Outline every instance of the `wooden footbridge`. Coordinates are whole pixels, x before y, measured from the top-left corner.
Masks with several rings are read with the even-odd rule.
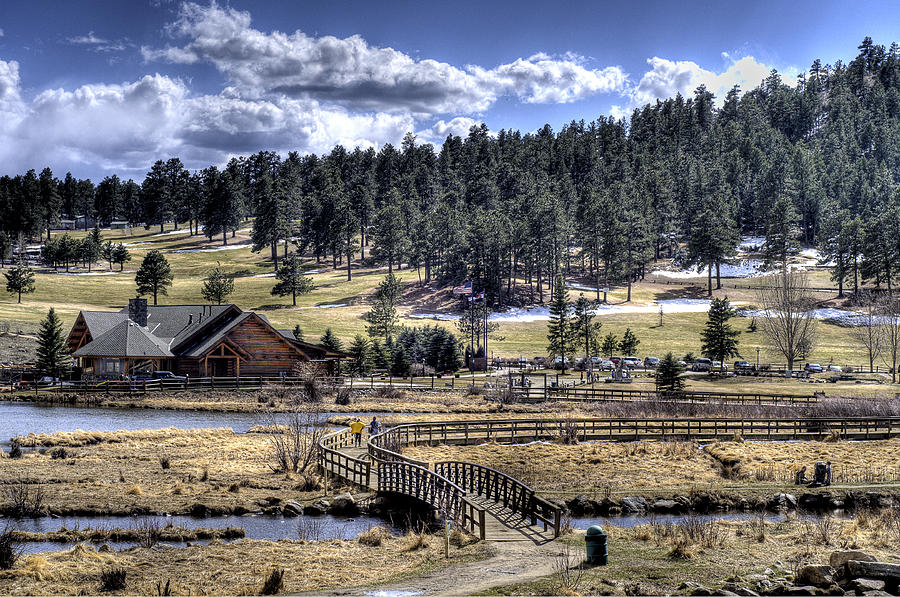
[[[512,444],[562,439],[566,441],[729,440],[737,436],[750,440],[786,441],[820,440],[830,437],[852,440],[886,439],[900,436],[900,417],[863,417],[859,418],[774,418],[770,419],[684,418],[605,419],[597,418],[525,419],[418,422],[397,425],[369,438],[365,445],[357,447],[348,428],[328,434],[319,442],[319,468],[325,473],[368,490],[409,496],[429,505],[459,526],[484,539],[497,540],[547,540],[559,535],[561,507],[536,495],[535,491],[517,479],[489,467],[469,462],[451,461],[432,463],[416,460],[402,454],[403,448],[420,445],[475,445],[490,441]]]

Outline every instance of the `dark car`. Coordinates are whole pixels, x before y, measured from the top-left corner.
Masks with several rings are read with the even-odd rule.
[[[804,370],[810,373],[820,373],[824,371],[821,365],[817,363],[806,363]]]
[[[658,366],[660,359],[656,357],[649,356],[644,358],[644,364],[645,368],[655,368]]]
[[[747,361],[743,360],[735,361],[734,366],[735,371],[744,371],[749,370],[752,368],[751,364]]]
[[[712,370],[713,364],[711,360],[707,358],[699,358],[694,361],[692,367],[692,371],[697,372],[708,372]]]
[[[142,379],[151,380],[156,380],[176,382],[186,382],[187,378],[183,376],[179,376],[169,371],[161,370],[150,372],[142,372],[135,375],[135,379],[144,380]]]

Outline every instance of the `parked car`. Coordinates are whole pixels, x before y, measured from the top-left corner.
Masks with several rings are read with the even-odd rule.
[[[727,364],[717,360],[713,361],[711,366],[712,370],[720,371],[722,372],[727,371]]]
[[[617,366],[622,358],[617,356],[611,356],[609,360],[611,361],[613,365]]]
[[[601,357],[597,356],[593,356],[591,357],[590,358],[590,362],[593,366],[597,366],[601,363],[603,359]]]
[[[838,365],[832,363],[827,366],[827,371],[832,372],[836,372],[840,373],[843,372],[841,367]]]
[[[699,372],[709,372],[711,369],[713,364],[711,360],[707,358],[696,358],[692,366],[692,371]]]
[[[734,362],[734,371],[742,371],[751,370],[752,368],[751,364],[745,360],[739,360]]]
[[[676,364],[683,369],[687,369],[687,365],[686,361],[682,360],[678,360],[677,362],[676,360]]]
[[[632,368],[641,367],[642,363],[641,359],[636,357],[624,357],[624,363],[626,367]]]
[[[660,359],[656,357],[649,356],[644,358],[644,366],[647,368],[655,368],[658,366]]]
[[[553,359],[553,368],[563,368],[563,357],[558,356]],[[566,367],[570,366],[570,361],[568,357],[565,357],[564,361]]]
[[[179,376],[169,371],[161,370],[150,372],[140,372],[133,377],[138,380],[157,380],[175,382],[186,382],[187,378],[183,376]]]
[[[599,369],[612,371],[613,370],[615,366],[612,362],[611,360],[607,360],[605,359],[600,361],[599,365]]]
[[[74,385],[70,382],[61,381],[58,377],[45,376],[38,379],[35,383],[38,387],[63,386],[71,386]]]
[[[820,364],[816,363],[806,363],[804,370],[809,373],[819,373],[823,372],[823,368]]]

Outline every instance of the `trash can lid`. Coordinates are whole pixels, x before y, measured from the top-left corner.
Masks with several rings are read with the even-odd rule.
[[[590,536],[605,535],[605,533],[601,526],[593,525],[588,528],[586,532],[586,536]]]

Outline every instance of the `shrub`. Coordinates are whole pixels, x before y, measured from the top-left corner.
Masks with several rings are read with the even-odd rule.
[[[208,481],[209,477],[209,473],[208,468],[204,467],[204,468],[201,475],[199,479],[202,483]]]
[[[3,490],[4,497],[9,504],[8,509],[13,517],[33,516],[40,514],[44,508],[44,496],[43,489],[39,486],[32,487],[27,481],[20,479],[5,486]]]
[[[170,468],[170,464],[171,465],[169,456],[165,455],[160,455],[158,459],[162,470],[166,470]]]
[[[280,593],[284,588],[284,577],[285,571],[281,568],[273,568],[264,582],[263,586],[260,591],[260,595],[274,595]]]
[[[300,476],[298,483],[294,486],[294,490],[302,492],[308,492],[321,490],[323,486],[321,478],[317,475],[309,473],[305,473]]]
[[[110,568],[102,571],[100,577],[100,592],[108,592],[121,590],[125,589],[126,585],[127,571],[123,568]]]
[[[428,541],[428,536],[424,529],[417,532],[415,531],[410,531],[407,535],[408,541],[406,547],[406,551],[415,551],[421,549],[427,548],[429,544]]]
[[[581,584],[585,571],[582,565],[585,559],[585,555],[581,549],[565,544],[564,550],[557,555],[554,561],[554,576],[559,588],[558,594],[575,595],[579,594],[579,585]]]
[[[138,542],[142,548],[151,548],[157,544],[161,537],[161,527],[159,521],[153,519],[145,518],[138,521],[134,526],[138,536]]]
[[[144,495],[142,488],[138,485],[132,485],[126,492],[127,495],[142,496]]]
[[[692,543],[685,537],[677,537],[673,542],[672,547],[668,553],[668,557],[675,559],[690,559],[693,554],[690,548]]]
[[[350,390],[346,388],[341,388],[336,391],[335,397],[335,404],[341,406],[349,406],[351,403],[352,394]]]
[[[156,584],[156,593],[157,597],[168,597],[172,595],[170,584],[170,579],[167,579],[164,586],[159,580]]]
[[[14,459],[22,457],[22,452],[20,444],[16,441],[12,441],[10,450],[9,457]]]
[[[375,526],[362,533],[358,537],[358,543],[371,547],[377,547],[382,545],[383,541],[387,538],[388,534],[384,528],[380,526]]]
[[[13,532],[7,527],[0,535],[0,570],[7,570],[12,568],[17,560],[21,552],[21,548],[18,543],[13,540]]]
[[[70,455],[64,447],[60,446],[53,449],[49,452],[50,457],[55,460],[60,459],[67,459]]]

